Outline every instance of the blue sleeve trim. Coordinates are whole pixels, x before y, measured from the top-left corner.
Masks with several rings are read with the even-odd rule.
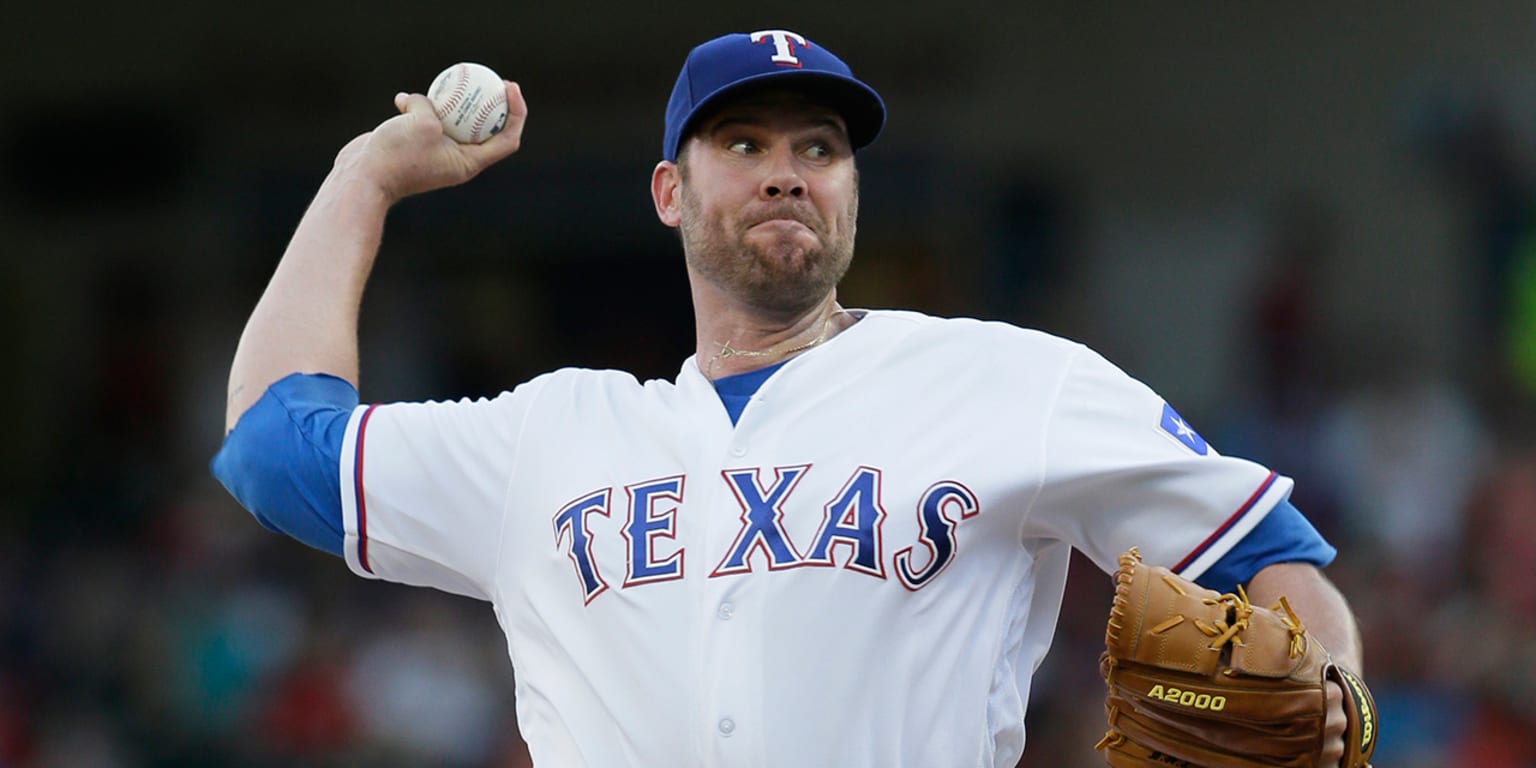
[[[1225,593],[1235,591],[1237,584],[1245,584],[1263,568],[1276,563],[1291,562],[1311,563],[1320,567],[1330,564],[1338,551],[1324,539],[1298,509],[1286,500],[1281,500],[1263,520],[1196,580],[1201,586]]]
[[[210,463],[211,474],[264,526],[334,555],[343,556],[344,533],[340,492],[340,461],[343,439],[351,412],[360,401],[356,389],[343,379],[324,374],[291,374],[272,384],[240,419]]]

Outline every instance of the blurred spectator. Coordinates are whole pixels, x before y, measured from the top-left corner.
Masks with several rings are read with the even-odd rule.
[[[1536,625],[1536,581],[1531,576],[1536,557],[1536,449],[1513,450],[1496,463],[1469,498],[1465,523],[1466,539],[1461,552],[1462,579],[1455,598],[1438,611],[1426,635],[1437,643],[1433,668],[1446,687],[1467,692],[1474,699],[1465,728],[1452,746],[1456,768],[1526,768],[1536,764]]]
[[[1471,305],[1474,323],[1469,343],[1475,368],[1487,371],[1478,383],[1492,402],[1509,408],[1509,398],[1518,398],[1523,417],[1529,418],[1536,399],[1536,174],[1507,105],[1500,99],[1483,95],[1468,110],[1437,104],[1426,135],[1427,152],[1469,220],[1471,245],[1476,259]]]
[[[12,675],[6,667],[0,665],[0,766],[21,765],[31,760],[33,748],[30,734],[26,726],[27,713]]]
[[[256,720],[257,742],[265,750],[271,752],[276,760],[289,763],[315,763],[344,754],[360,737],[357,708],[345,693],[346,671],[342,661],[326,651],[315,650],[275,679]]]
[[[1489,438],[1471,398],[1449,376],[1428,366],[1415,342],[1384,332],[1341,348],[1339,366],[1351,383],[1326,413],[1317,446],[1317,470],[1337,493],[1351,560],[1375,559],[1384,577],[1396,573],[1426,580],[1422,587],[1444,582],[1439,574],[1453,564],[1463,527],[1459,518],[1463,502],[1492,453]]]
[[[359,714],[366,739],[411,764],[429,763],[446,768],[486,766],[495,756],[510,720],[506,715],[510,701],[502,701],[500,681],[511,675],[506,664],[500,662],[501,643],[493,643],[488,649],[462,628],[474,625],[462,612],[472,610],[490,617],[487,607],[438,594],[406,595],[399,623],[384,632],[371,633],[354,652],[346,680],[346,694]]]
[[[1212,436],[1221,452],[1255,459],[1297,480],[1291,501],[1330,539],[1340,535],[1336,493],[1317,448],[1324,416],[1334,394],[1329,379],[1318,293],[1324,266],[1337,256],[1337,214],[1322,199],[1301,191],[1282,196],[1271,208],[1257,248],[1256,280],[1251,290],[1250,314],[1242,320],[1244,331],[1242,364],[1235,388],[1243,397]]]

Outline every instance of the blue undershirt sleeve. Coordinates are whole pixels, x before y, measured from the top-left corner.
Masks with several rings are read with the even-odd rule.
[[[339,557],[343,555],[343,529],[339,479],[341,447],[351,411],[360,402],[356,389],[343,379],[324,374],[291,374],[272,384],[226,437],[210,465],[213,476],[264,526]]]
[[[1338,552],[1317,531],[1298,509],[1283,499],[1265,517],[1260,523],[1195,581],[1202,586],[1224,593],[1234,592],[1238,584],[1245,584],[1265,566],[1286,562],[1310,563],[1320,567],[1332,562]]]

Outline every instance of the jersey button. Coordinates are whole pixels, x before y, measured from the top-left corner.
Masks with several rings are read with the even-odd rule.
[[[728,737],[733,734],[736,727],[734,721],[730,718],[722,718],[718,724],[718,731],[724,736]]]
[[[745,456],[747,452],[747,447],[744,445],[735,445],[730,449],[730,453],[732,456],[739,457]]]
[[[734,615],[734,605],[730,602],[725,602],[720,604],[717,613],[718,617],[722,620],[730,620]]]

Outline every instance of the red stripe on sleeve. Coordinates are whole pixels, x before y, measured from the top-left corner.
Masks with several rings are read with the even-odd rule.
[[[354,468],[354,489],[357,514],[358,544],[358,559],[364,569],[369,573],[373,573],[367,557],[366,510],[363,469],[364,465],[364,438],[368,422],[377,404],[368,406],[360,420],[356,438]]]
[[[1191,563],[1201,555],[1218,539],[1249,511],[1270,487],[1277,477],[1277,473],[1272,470],[1259,487],[1242,506],[1209,536],[1176,565],[1171,569],[1176,573],[1180,573]]]

